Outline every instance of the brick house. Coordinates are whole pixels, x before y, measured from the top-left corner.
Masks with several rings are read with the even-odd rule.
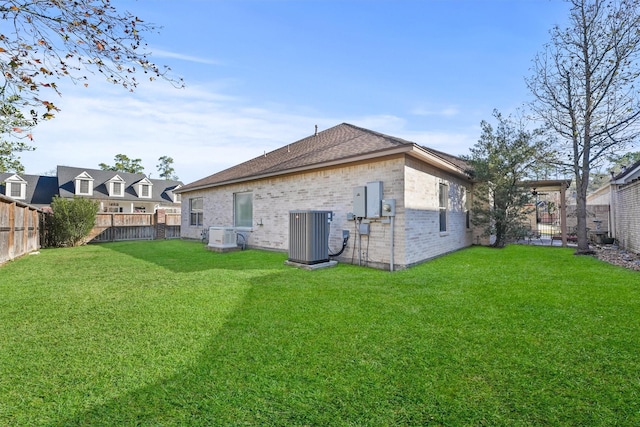
[[[611,179],[610,194],[611,223],[612,223],[613,236],[621,247],[631,252],[640,253],[640,217],[638,214],[640,211],[640,160]]]
[[[344,230],[349,231],[350,237],[342,254],[334,258],[339,261],[381,268],[405,268],[446,253],[470,246],[474,239],[469,217],[472,182],[466,171],[468,165],[459,158],[401,139],[343,123],[238,165],[188,184],[177,190],[182,196],[181,238],[199,239],[209,227],[232,227],[249,247],[287,251],[289,243],[289,212],[295,210],[317,210],[333,212],[329,235],[329,253],[335,253],[342,247]],[[395,215],[392,220],[382,215],[376,205],[365,214],[358,214],[357,197],[361,188],[372,187],[382,199],[395,201]]]

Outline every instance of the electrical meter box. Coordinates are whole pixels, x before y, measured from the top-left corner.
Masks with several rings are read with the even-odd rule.
[[[355,217],[364,218],[367,216],[367,212],[366,207],[367,209],[366,200],[367,200],[366,193],[366,186],[357,186],[359,187],[354,187],[353,192],[353,213]]]
[[[382,202],[382,216],[387,217],[395,216],[396,215],[395,210],[395,199],[383,199]]]
[[[381,214],[381,202],[383,195],[383,185],[382,181],[375,181],[373,182],[368,182],[366,185],[366,208],[367,218],[380,218]]]

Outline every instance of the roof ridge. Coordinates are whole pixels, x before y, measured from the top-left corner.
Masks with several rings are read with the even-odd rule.
[[[390,140],[396,141],[402,144],[412,144],[421,148],[435,155],[441,159],[447,162],[456,167],[461,168],[461,164],[468,164],[465,160],[459,156],[454,155],[438,150],[434,149],[418,143],[401,138],[392,136],[379,132],[363,128],[347,123],[342,123],[344,124],[363,131],[379,136],[383,137]],[[458,161],[457,163],[451,161],[452,158]]]
[[[367,133],[403,144],[407,144],[420,145],[412,141],[390,135],[364,128],[363,128],[346,122],[342,124]]]
[[[379,157],[388,154],[413,151],[419,149],[439,160],[443,164],[461,171],[467,168],[464,161],[455,157],[422,146],[414,142],[357,126],[349,123],[344,122],[340,124],[309,135],[253,158],[187,184],[181,190],[186,191],[220,185],[226,183],[243,181],[263,176],[270,176],[314,168],[323,165],[345,163],[357,159]]]

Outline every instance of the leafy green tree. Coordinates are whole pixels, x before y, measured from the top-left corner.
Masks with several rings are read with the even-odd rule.
[[[586,198],[592,170],[603,165],[609,155],[626,150],[640,135],[640,92],[636,89],[640,76],[637,62],[640,56],[640,8],[638,0],[567,0],[571,7],[567,28],[554,27],[550,32],[551,40],[534,59],[533,74],[526,83],[534,96],[534,102],[530,105],[548,129],[554,133],[564,166],[575,176],[577,212],[577,253],[591,253],[587,233],[587,221]]]
[[[6,104],[0,104],[0,172],[9,172],[24,173],[24,168],[17,154],[24,151],[32,151],[34,148],[27,144],[26,140],[32,141],[30,130],[33,125],[32,121],[25,118],[21,112],[15,108],[11,103]]]
[[[51,98],[60,94],[58,84],[61,78],[89,85],[86,72],[102,74],[107,80],[128,90],[133,90],[139,83],[136,77],[140,69],[151,80],[162,77],[182,87],[182,82],[168,77],[169,68],[159,67],[149,60],[144,41],[145,34],[158,30],[155,25],[146,23],[132,13],[119,11],[107,0],[43,1],[5,0],[0,2],[0,104],[9,104],[18,109],[27,106],[32,119],[51,119],[58,110]]]
[[[160,177],[166,180],[178,180],[179,178],[175,174],[175,170],[173,166],[174,161],[172,157],[163,156],[158,159],[159,163],[156,167],[159,173]]]
[[[471,172],[476,182],[473,194],[472,223],[482,228],[485,236],[496,236],[492,246],[500,248],[505,246],[507,242],[519,236],[528,211],[527,205],[531,198],[531,193],[523,183],[529,176],[532,166],[545,160],[549,154],[547,144],[541,138],[543,133],[538,130],[528,131],[523,123],[504,117],[495,110],[493,114],[497,122],[496,128],[486,121],[481,122],[482,133],[479,140],[470,150],[472,155],[463,157],[471,166]]]
[[[88,236],[95,224],[97,211],[99,207],[99,202],[85,198],[75,197],[72,199],[67,199],[55,196],[51,204],[52,214],[47,215],[46,223],[45,227],[46,231],[45,245],[49,247],[77,246],[84,243],[84,239]]]
[[[133,173],[140,174],[144,172],[144,168],[141,164],[141,159],[130,159],[127,155],[121,154],[117,154],[114,158],[115,164],[112,166],[104,163],[100,163],[99,166],[102,170],[116,171]]]

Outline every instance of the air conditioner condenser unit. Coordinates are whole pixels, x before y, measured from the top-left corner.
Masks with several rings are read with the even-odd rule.
[[[226,227],[209,227],[209,238],[208,247],[215,249],[233,249],[237,248],[236,232],[234,228]]]
[[[289,226],[289,261],[302,264],[317,264],[329,261],[329,218],[332,212],[326,211],[295,210],[297,211],[290,211]]]

